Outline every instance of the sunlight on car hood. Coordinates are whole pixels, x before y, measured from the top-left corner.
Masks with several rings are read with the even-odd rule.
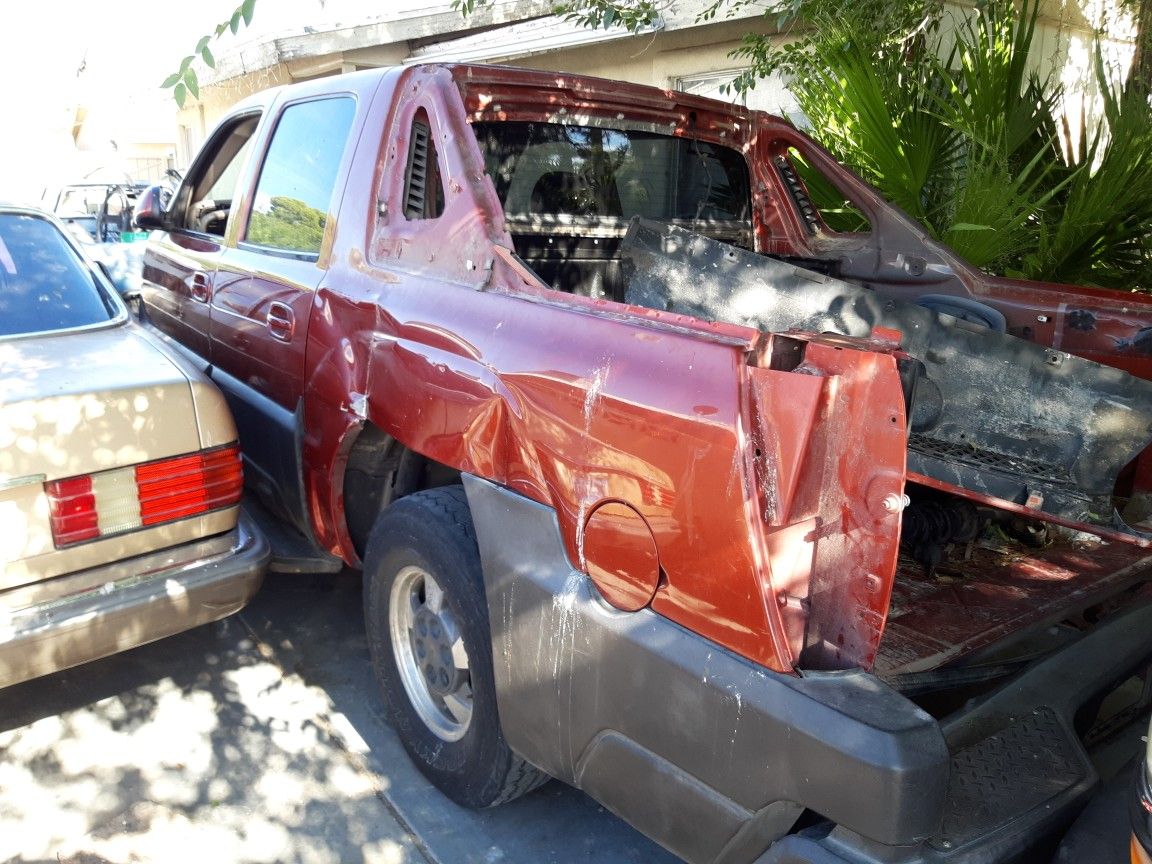
[[[0,343],[0,484],[17,482],[22,478],[41,475],[47,481],[194,451],[201,447],[194,400],[189,380],[165,355],[132,327],[120,326],[85,332],[14,340]]]

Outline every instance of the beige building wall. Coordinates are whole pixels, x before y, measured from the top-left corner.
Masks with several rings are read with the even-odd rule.
[[[763,17],[749,20],[717,23],[688,29],[627,38],[604,44],[571,49],[505,61],[532,68],[591,75],[695,93],[712,98],[724,99],[786,117],[802,127],[806,120],[787,88],[787,81],[779,76],[762,79],[752,91],[741,95],[726,87],[747,67],[747,60],[732,55],[740,47],[744,34],[751,32],[772,36]]]
[[[625,38],[598,45],[589,45],[507,61],[533,68],[592,75],[666,87],[671,86],[682,76],[735,67],[740,64],[727,56],[739,46],[742,35],[750,29],[744,21],[709,25],[691,29]]]

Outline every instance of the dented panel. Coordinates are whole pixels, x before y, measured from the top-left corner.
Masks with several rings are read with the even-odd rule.
[[[1115,341],[1117,356],[1140,356],[1147,341],[1139,330],[1128,332],[1101,302],[1074,302],[1035,337],[1068,340],[1045,350],[1004,341],[988,352],[986,334],[939,330],[941,317],[915,307],[894,317],[871,290],[828,280],[818,284],[840,297],[802,315],[714,315],[696,306],[628,305],[622,295],[552,291],[516,254],[509,224],[470,124],[518,121],[674,135],[746,155],[752,181],[749,228],[738,233],[760,253],[829,261],[856,282],[944,284],[958,272],[913,251],[913,237],[884,216],[874,218],[875,237],[812,238],[779,190],[772,147],[799,137],[761,114],[699,97],[551,73],[469,66],[425,66],[343,76],[335,83],[316,82],[260,100],[270,118],[292,93],[354,93],[358,108],[313,292],[297,293],[296,332],[305,333],[302,381],[276,395],[296,423],[306,506],[319,545],[356,565],[356,545],[345,519],[344,474],[356,437],[367,430],[448,469],[474,473],[555,509],[570,561],[631,582],[654,611],[772,669],[871,664],[883,630],[895,566],[905,476],[961,490],[976,498],[1106,528],[1109,485],[1134,448],[1148,393],[1125,378],[1087,381],[1075,334]],[[422,123],[442,198],[412,212],[406,186],[408,148]],[[686,271],[697,290],[725,292],[734,268],[773,265],[758,254],[733,251],[737,259]],[[649,535],[612,528],[587,549],[589,517],[611,503],[636,513]],[[903,331],[904,349],[922,361],[921,375],[888,340],[871,338],[878,323]],[[248,213],[259,158],[247,167],[235,213]],[[1010,416],[1012,429],[980,422],[976,448],[967,437],[972,416]],[[576,239],[587,226],[564,215],[553,227]],[[592,238],[616,250],[625,222]],[[984,465],[974,451],[1008,459],[1008,468]],[[862,338],[854,343],[813,336],[824,330]],[[1043,405],[1031,413],[1018,404],[1024,391]],[[811,277],[773,269],[772,282]],[[974,392],[970,381],[987,379],[1000,386]],[[808,336],[765,335],[798,327]],[[1056,405],[1068,419],[1052,425]]]

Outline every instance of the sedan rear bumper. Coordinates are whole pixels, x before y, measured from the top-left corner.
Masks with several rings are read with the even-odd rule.
[[[269,544],[242,513],[237,527],[224,534],[57,578],[45,585],[0,596],[0,686],[6,686],[106,656],[226,617],[242,608],[258,590],[270,557]]]

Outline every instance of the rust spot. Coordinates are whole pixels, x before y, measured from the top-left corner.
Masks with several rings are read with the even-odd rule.
[[[1084,332],[1090,332],[1096,328],[1097,321],[1096,317],[1092,312],[1082,309],[1070,310],[1066,315],[1065,320],[1066,325],[1071,329]]]

